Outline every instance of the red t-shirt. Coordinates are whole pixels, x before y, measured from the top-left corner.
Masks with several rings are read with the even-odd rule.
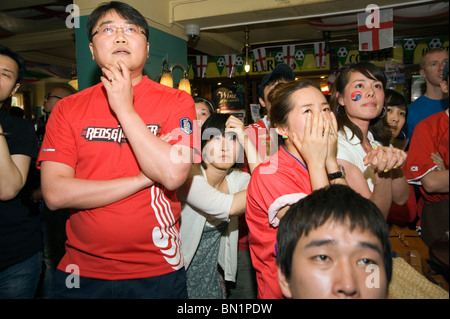
[[[179,220],[181,208],[175,191],[169,191],[158,183],[129,197],[106,206],[87,210],[73,210],[66,227],[67,234],[66,253],[58,267],[63,272],[69,264],[78,265],[81,276],[109,280],[144,278],[167,274],[184,266],[183,256],[180,250]],[[108,180],[137,175],[141,171],[138,163],[115,116],[111,113],[102,82],[60,101],[53,111],[47,124],[45,137],[38,159],[38,166],[41,161],[51,161],[58,162],[71,166],[75,171],[75,178],[94,180]],[[196,114],[193,99],[183,91],[167,88],[145,77],[134,88],[134,108],[155,135],[170,133],[174,139],[170,143],[190,146],[199,149],[198,130],[195,122]]]
[[[282,197],[286,195],[295,194],[311,194],[311,187],[308,170],[301,162],[281,147],[279,151],[261,164],[255,169],[251,177],[247,190],[246,215],[246,219],[249,230],[249,243],[252,260],[253,265],[256,271],[258,290],[258,298],[268,299],[279,298],[283,297],[279,286],[276,259],[276,242],[277,228],[270,224],[268,215],[269,207]]]
[[[264,159],[272,155],[277,151],[273,146],[271,142],[269,131],[265,125],[265,121],[261,120],[247,126],[246,129],[249,138],[255,146],[262,159]],[[271,151],[274,153],[270,154],[270,152]]]
[[[246,131],[250,140],[255,146],[258,152],[263,160],[274,154],[278,151],[278,145],[277,134],[273,135],[271,140],[270,132],[266,126],[264,120],[260,120],[256,122],[251,124],[246,127]],[[245,221],[245,215],[240,215],[239,218],[239,243],[238,241],[239,250],[244,251],[249,251],[248,242],[248,227]],[[247,157],[245,157],[244,167],[242,170],[250,174],[250,170],[248,164]]]
[[[438,168],[431,158],[431,153],[439,152],[443,159],[446,169],[449,169],[449,116],[447,111],[442,111],[431,116],[423,120],[417,124],[414,130],[409,149],[404,171],[409,183],[418,185],[425,201],[430,202],[434,202],[449,198],[449,194],[435,193],[428,193],[422,188],[421,178],[433,170]]]

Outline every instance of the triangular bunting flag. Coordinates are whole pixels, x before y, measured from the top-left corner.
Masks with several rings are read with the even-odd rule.
[[[295,52],[294,58],[297,63],[297,64],[301,70],[306,54],[306,49],[300,49]]]
[[[221,75],[226,63],[225,61],[225,57],[223,56],[216,56],[215,59],[216,64],[218,69],[219,75]]]
[[[436,37],[432,38],[428,38],[426,41],[429,49],[441,48],[444,41],[444,38],[442,37]]]
[[[295,68],[294,60],[295,50],[295,45],[285,45],[287,46],[283,46],[283,52],[284,62],[292,68]]]
[[[411,38],[407,39],[402,39],[403,52],[404,56],[404,63],[412,63],[414,59],[414,52],[416,48],[419,41],[419,39],[416,39]]]
[[[260,48],[252,50],[252,52],[254,56],[254,61],[256,64],[259,73],[260,72],[265,71],[266,67],[265,59],[266,57],[266,53],[265,48]]]
[[[345,65],[350,48],[348,47],[343,47],[345,46],[341,47],[335,48],[336,54],[338,58],[338,60],[341,66]]]
[[[393,9],[381,10],[375,10],[368,12],[357,14],[358,23],[359,51],[375,51],[387,48],[393,47]]]
[[[274,58],[275,62],[275,65],[279,65],[278,64],[284,63],[284,57],[283,52],[279,50],[274,50],[276,51],[272,51],[271,53]]]
[[[191,67],[194,71],[194,63],[192,59],[189,59],[188,62],[188,72],[189,74]]]
[[[231,54],[229,55],[225,55],[225,65],[227,73],[227,77],[232,78],[230,77],[234,77],[235,73],[236,58],[236,54]]]
[[[318,43],[314,43],[314,54],[316,62],[316,66],[319,68],[325,67],[326,63],[326,57],[327,55],[325,51],[324,50],[325,46],[325,42],[316,42]]]
[[[236,58],[235,64],[236,70],[240,76],[244,68],[245,58],[245,56],[241,55],[237,55]]]
[[[208,61],[208,56],[204,55],[202,56],[196,56],[196,65],[197,73],[198,77],[202,78],[206,77],[206,72]]]

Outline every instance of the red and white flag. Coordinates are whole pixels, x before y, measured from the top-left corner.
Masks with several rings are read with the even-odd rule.
[[[281,48],[283,48],[283,52],[284,62],[292,68],[296,67],[295,66],[295,62],[294,58],[295,52],[295,45],[286,45]]]
[[[266,56],[266,53],[265,48],[260,48],[252,50],[254,57],[255,60],[254,60],[257,66],[258,72],[264,71],[266,68],[265,60]]]
[[[208,61],[208,56],[204,55],[200,56],[199,54],[197,57],[196,55],[196,65],[197,73],[198,77],[202,78],[206,77],[206,73]]]
[[[227,74],[227,75],[229,78],[234,77],[235,72],[236,58],[236,54],[232,54],[228,55],[225,55],[225,63]]]
[[[326,65],[326,60],[327,54],[325,51],[325,42],[318,42],[314,43],[314,54],[316,62],[316,66],[319,68],[327,66]]]
[[[393,47],[393,9],[382,10],[378,10],[378,7],[374,6],[370,9],[368,5],[365,13],[358,14],[358,24],[359,46],[359,51],[374,51],[383,49]]]

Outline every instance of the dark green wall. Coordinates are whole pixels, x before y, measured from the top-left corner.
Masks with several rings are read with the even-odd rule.
[[[150,79],[155,80],[160,74],[162,62],[166,57],[171,65],[178,63],[183,64],[186,68],[188,67],[187,58],[187,48],[186,41],[151,27],[149,29],[149,37],[150,51],[149,58],[144,69],[144,74],[148,75]],[[84,89],[100,82],[101,73],[95,61],[92,60],[92,56],[89,49],[89,42],[86,33],[86,25],[88,16],[82,16],[80,19],[80,28],[75,29],[77,68],[78,85],[80,91]],[[182,75],[181,69],[174,69],[174,83],[178,83]]]

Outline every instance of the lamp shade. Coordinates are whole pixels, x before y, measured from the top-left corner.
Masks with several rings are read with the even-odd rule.
[[[178,88],[179,90],[183,90],[186,91],[190,96],[191,92],[191,88],[189,80],[186,78],[184,78],[180,80]]]
[[[77,78],[75,78],[68,82],[69,85],[77,91],[78,91],[78,82]]]
[[[173,87],[173,83],[172,74],[168,72],[162,74],[160,80],[160,84],[170,87]]]

